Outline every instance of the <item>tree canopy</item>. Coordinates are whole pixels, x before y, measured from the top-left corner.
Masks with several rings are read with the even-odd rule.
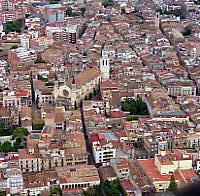
[[[55,195],[60,194],[58,195],[62,196],[62,191],[60,187],[58,186],[53,186],[55,187],[51,187],[50,190],[50,195],[52,195],[57,194]]]
[[[81,15],[77,12],[73,12],[72,7],[68,7],[66,11],[66,16],[72,17],[79,16]],[[83,15],[83,12],[82,13]]]
[[[97,185],[94,186],[89,188],[85,191],[84,190],[84,195],[87,196],[102,196],[106,194],[106,195],[113,196],[117,196],[122,195],[120,196],[125,196],[127,195],[120,183],[119,179],[114,179],[116,180],[110,181],[106,180],[103,184]],[[103,190],[105,191],[102,191]]]
[[[11,127],[2,120],[4,119],[0,119],[0,136],[8,136],[12,135]]]
[[[6,33],[11,32],[16,32],[20,33],[21,32],[21,28],[24,22],[24,20],[23,19],[19,19],[15,21],[10,21],[5,24]]]
[[[48,0],[50,4],[56,4],[60,2],[60,0]]]
[[[18,47],[18,45],[14,45],[10,48],[13,49],[19,48]]]
[[[102,2],[102,4],[104,7],[105,8],[111,6],[115,5],[114,4],[113,0],[110,0]]]
[[[132,116],[130,115],[128,116],[127,116],[126,120],[128,121],[132,121],[140,119],[136,116]]]
[[[17,127],[17,128],[13,130],[12,134],[14,138],[19,138],[24,139],[27,135],[28,137],[29,133],[27,129],[25,128]]]
[[[4,143],[0,145],[0,151],[7,153],[8,152],[12,152],[13,151],[13,147],[11,143],[9,141],[5,141]]]
[[[42,130],[44,126],[44,124],[32,124],[32,129],[35,130]]]
[[[130,112],[130,115],[148,115],[148,112],[146,104],[143,102],[141,98],[139,98],[135,100],[131,99],[127,99],[123,102],[122,102],[121,106],[123,112],[124,111]]]
[[[168,189],[169,192],[176,192],[178,190],[178,186],[175,180],[174,175],[172,175],[170,181],[170,183]]]
[[[36,59],[34,63],[36,64],[45,63],[46,63],[46,61],[42,59],[37,59],[37,61]]]

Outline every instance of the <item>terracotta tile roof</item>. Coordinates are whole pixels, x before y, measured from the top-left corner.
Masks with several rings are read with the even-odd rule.
[[[30,159],[39,157],[39,155],[35,153],[36,154],[29,154],[27,151],[27,149],[20,149],[18,150],[19,158],[20,159]]]
[[[111,113],[111,118],[122,118],[123,117],[123,113],[120,111],[114,111],[112,112]]]
[[[97,68],[94,68],[86,70],[79,74],[74,77],[76,86],[77,88],[81,88],[80,87],[85,85],[92,80],[101,75],[101,73],[99,69]]]

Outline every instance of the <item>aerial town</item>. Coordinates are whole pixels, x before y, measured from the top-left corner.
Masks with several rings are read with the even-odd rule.
[[[114,196],[173,195],[190,184],[200,183],[200,4],[200,0],[73,0],[43,0],[39,1],[27,0],[0,0],[0,196],[60,196]]]

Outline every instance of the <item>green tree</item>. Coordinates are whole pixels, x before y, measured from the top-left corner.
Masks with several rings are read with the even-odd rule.
[[[51,187],[50,190],[50,195],[56,194],[60,194],[58,195],[62,196],[62,191],[60,187],[61,186],[53,186],[55,187]]]
[[[0,196],[6,196],[6,191],[0,191]]]
[[[49,86],[54,86],[54,82],[48,82],[44,85]]]
[[[86,10],[87,9],[83,7],[81,8],[80,9],[82,17],[83,16],[84,16]]]
[[[55,4],[59,3],[60,0],[48,0],[50,4]]]
[[[18,45],[14,45],[10,48],[13,49],[19,48],[18,47]]]
[[[14,129],[12,133],[13,137],[16,138],[21,138],[23,140],[27,135],[28,137],[29,133],[27,129],[25,128],[18,127]]]
[[[144,146],[144,142],[142,141],[136,141],[135,143],[134,141],[134,145],[133,143],[134,147],[138,148],[142,148]]]
[[[178,186],[175,180],[174,175],[172,175],[170,181],[170,183],[168,189],[169,192],[176,192],[178,190]]]
[[[41,80],[45,82],[48,82],[48,78],[44,78],[42,75],[38,75],[38,80]]]
[[[22,139],[19,137],[16,138],[16,143],[19,144],[22,142]]]
[[[0,151],[7,153],[8,152],[12,152],[13,150],[12,144],[8,141],[6,141],[1,145],[0,146]]]
[[[130,115],[147,115],[148,113],[147,107],[145,103],[143,102],[141,98],[139,98],[135,100],[130,99],[126,99],[124,102],[123,101],[121,105],[122,111],[126,111],[130,112]]]
[[[7,22],[5,25],[6,33],[11,32],[16,32],[20,33],[21,32],[21,28],[24,22],[24,20],[22,19],[17,19],[19,20]]]
[[[42,130],[44,126],[44,124],[32,124],[32,129],[35,130]]]
[[[85,192],[84,190],[84,195],[87,196],[103,196],[102,189],[101,190],[101,185],[94,185],[93,187],[89,187]]]
[[[11,129],[10,125],[6,124],[3,119],[0,119],[0,136],[7,136],[11,135],[12,131],[11,133]]]
[[[115,5],[114,4],[113,0],[110,0],[102,2],[102,4],[105,8],[111,6]]]
[[[125,8],[121,8],[121,14],[125,14],[126,12]]]
[[[5,123],[2,118],[1,120],[0,118],[0,131],[3,131],[5,127]]]
[[[72,9],[71,7],[68,7],[66,11],[66,15],[68,16],[72,16],[72,12],[73,14]]]
[[[136,116],[133,116],[129,115],[131,116],[127,116],[126,120],[128,121],[132,121],[140,119]]]
[[[46,63],[46,61],[42,59],[37,59],[37,61],[36,59],[34,63],[36,64],[45,63]]]
[[[91,100],[93,96],[93,94],[91,93],[89,93],[89,100]]]
[[[121,195],[122,196],[126,196],[126,193],[120,183],[119,179],[115,179],[117,180],[110,181],[106,180],[103,184],[97,185],[94,186],[89,188],[85,191],[84,190],[84,195],[87,196],[103,196],[104,194],[106,195],[113,196],[117,196]],[[101,191],[104,190],[104,193]]]
[[[132,109],[131,104],[127,99],[123,104],[122,102],[122,110],[125,111],[130,111]]]

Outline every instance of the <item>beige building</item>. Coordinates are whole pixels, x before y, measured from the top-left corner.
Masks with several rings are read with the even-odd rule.
[[[19,166],[22,172],[34,172],[41,171],[41,160],[39,154],[34,154],[28,153],[26,149],[20,149],[18,150],[19,156]]]
[[[59,102],[59,99],[65,98],[67,108],[71,108],[73,109],[77,107],[80,103],[81,100],[85,99],[86,96],[89,96],[90,93],[93,93],[94,89],[97,89],[101,81],[101,74],[100,70],[96,68],[92,68],[84,71],[81,73],[75,76],[74,78],[67,82],[61,85],[55,85],[54,88],[54,98],[55,102]]]
[[[177,82],[172,84],[174,85],[170,85],[167,87],[168,93],[169,95],[174,96],[196,96],[196,87],[193,83],[192,81],[187,81],[185,82]]]
[[[19,164],[22,172],[30,172],[34,171],[35,172],[53,169],[56,167],[60,167],[78,165],[86,165],[88,161],[87,158],[88,158],[85,141],[84,136],[82,132],[77,132],[65,133],[59,130],[57,130],[51,126],[45,126],[41,134],[33,134],[27,137],[27,149],[19,149]]]
[[[100,179],[96,167],[92,165],[78,165],[74,167],[66,166],[68,167],[60,167],[56,168],[56,171],[60,180],[60,185],[61,189],[67,189],[71,190],[76,189],[86,189],[95,185],[101,184],[100,183]]]
[[[154,186],[157,192],[162,192],[167,191],[168,188],[170,183],[171,176],[173,175],[179,187],[180,187],[184,186],[193,181],[193,179],[197,177],[197,175],[192,168],[192,159],[191,155],[190,155],[184,151],[178,150],[174,150],[173,152],[169,151],[161,151],[160,155],[158,155],[153,159],[145,159],[137,160],[141,168],[146,176],[147,176]]]

